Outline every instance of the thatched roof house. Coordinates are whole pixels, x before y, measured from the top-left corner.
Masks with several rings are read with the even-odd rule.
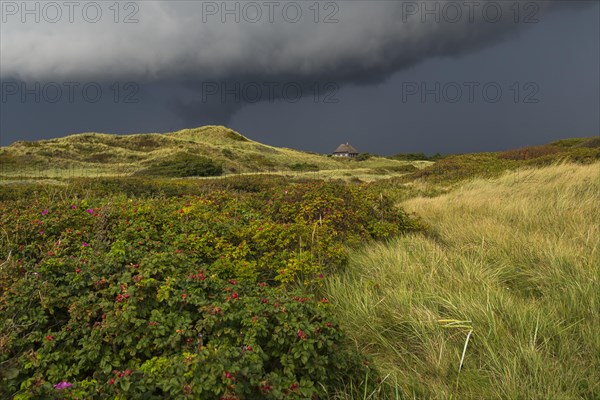
[[[357,150],[347,142],[348,143],[342,144],[333,152],[333,156],[342,157],[355,157],[359,154]]]

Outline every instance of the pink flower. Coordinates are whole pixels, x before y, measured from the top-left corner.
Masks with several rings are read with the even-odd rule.
[[[43,210],[41,214],[44,215],[46,215],[50,212],[48,211],[50,210],[47,209]]]
[[[72,209],[77,209],[77,206],[76,205],[72,205],[71,208]]]
[[[82,245],[83,247],[87,247],[90,245],[86,242],[83,242]]]
[[[90,208],[91,209],[87,209],[86,212],[90,214],[94,214],[94,210]]]
[[[58,390],[61,390],[72,387],[72,384],[68,382],[64,381],[62,381],[57,384],[54,385],[54,388]]]

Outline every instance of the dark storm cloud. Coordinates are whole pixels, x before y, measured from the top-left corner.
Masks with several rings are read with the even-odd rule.
[[[99,10],[85,5],[61,11],[61,19],[55,10],[46,9],[43,2],[2,2],[2,78],[26,81],[133,81],[142,85],[158,83],[172,85],[179,94],[164,101],[190,124],[213,122],[226,123],[232,115],[248,102],[272,101],[289,95],[284,89],[296,85],[303,94],[314,92],[314,87],[332,83],[340,86],[348,83],[367,84],[381,82],[397,71],[432,57],[457,56],[493,43],[536,23],[551,9],[573,6],[568,2],[539,1],[535,2],[453,1],[351,1],[321,2],[315,10],[314,2],[208,2],[176,1],[124,3],[118,14],[108,3],[100,2]],[[40,15],[35,15],[23,13],[24,8]],[[252,91],[257,86],[262,89],[258,95]],[[187,90],[187,96],[179,96],[182,90]]]

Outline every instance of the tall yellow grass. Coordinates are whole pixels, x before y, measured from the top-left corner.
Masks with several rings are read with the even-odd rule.
[[[402,203],[405,208],[420,215],[431,228],[431,235],[411,235],[383,244],[373,245],[353,255],[349,271],[329,281],[329,296],[337,308],[345,329],[360,349],[372,355],[389,382],[397,382],[387,398],[518,399],[600,399],[600,163],[585,166],[566,164],[533,170],[519,176],[509,173],[498,179],[469,182],[448,194],[434,198],[415,198]]]

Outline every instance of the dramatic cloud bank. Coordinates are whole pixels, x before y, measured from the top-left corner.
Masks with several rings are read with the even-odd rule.
[[[432,57],[453,56],[485,46],[522,29],[533,26],[551,9],[576,6],[572,1],[393,1],[279,2],[275,1],[239,2],[166,1],[120,2],[116,8],[113,2],[22,2],[2,1],[1,78],[28,81],[129,81],[166,84],[191,89],[189,99],[166,99],[184,115],[193,115],[206,82],[294,82],[305,86],[332,80],[339,84],[379,82],[398,70]],[[238,101],[225,107],[214,105],[213,111],[225,117],[241,106]]]

